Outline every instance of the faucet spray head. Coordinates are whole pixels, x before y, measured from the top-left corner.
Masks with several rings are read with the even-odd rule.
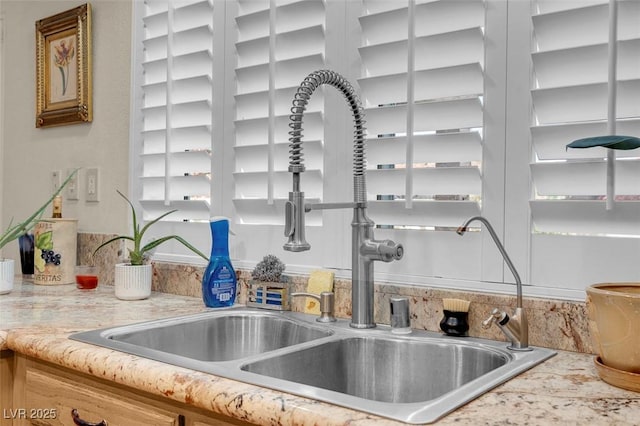
[[[310,245],[305,238],[305,225],[304,192],[296,191],[289,192],[289,199],[285,205],[285,222],[284,235],[288,240],[283,247],[286,251],[298,252],[310,250]]]

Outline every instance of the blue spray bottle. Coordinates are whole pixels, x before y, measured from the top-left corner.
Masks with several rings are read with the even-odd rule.
[[[229,221],[226,217],[212,217],[210,220],[210,225],[212,236],[212,246],[210,260],[203,277],[202,284],[203,299],[206,307],[224,307],[233,305],[236,297],[237,281],[236,274],[230,260],[228,247]]]

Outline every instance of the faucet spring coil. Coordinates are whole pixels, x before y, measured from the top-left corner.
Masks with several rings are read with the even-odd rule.
[[[310,74],[302,81],[295,94],[292,104],[289,127],[290,127],[289,136],[289,170],[297,172],[304,171],[304,158],[302,145],[303,127],[303,115],[309,100],[314,91],[322,84],[329,84],[339,90],[347,100],[352,111],[355,129],[354,134],[354,146],[353,169],[354,176],[364,176],[366,168],[365,147],[365,127],[364,110],[358,97],[352,85],[338,73],[330,70],[318,70]],[[353,195],[357,202],[366,200],[366,193],[364,199],[360,199],[359,190]]]

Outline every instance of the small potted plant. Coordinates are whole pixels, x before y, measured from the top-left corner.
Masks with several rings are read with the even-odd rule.
[[[5,230],[0,236],[0,251],[9,243],[28,233],[40,219],[43,213],[53,200],[64,188],[71,179],[76,173],[78,169],[76,169],[68,176],[62,184],[45,203],[26,219],[16,224],[13,224],[13,219]],[[14,260],[0,257],[0,294],[4,294],[8,293],[13,289],[14,271]]]
[[[171,240],[176,240],[208,262],[209,258],[181,237],[177,235],[168,235],[143,244],[143,236],[150,227],[165,217],[177,211],[175,209],[167,212],[150,221],[143,226],[138,222],[135,208],[128,198],[118,190],[120,196],[124,198],[131,208],[132,216],[132,235],[120,235],[112,238],[99,245],[94,251],[93,256],[102,248],[116,241],[124,240],[133,242],[133,248],[129,248],[129,262],[120,263],[115,265],[115,279],[114,284],[116,297],[123,300],[138,300],[148,298],[151,292],[152,265],[147,263],[151,251],[164,242]]]

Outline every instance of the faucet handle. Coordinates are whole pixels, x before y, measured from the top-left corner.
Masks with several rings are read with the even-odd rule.
[[[285,206],[285,219],[284,236],[288,238],[289,237],[293,236],[295,229],[295,204],[291,201],[286,201]]]
[[[390,262],[393,260],[398,260],[402,258],[404,253],[403,246],[390,240],[367,240],[362,245],[360,250],[361,254],[366,256],[373,260],[378,260],[386,262]]]
[[[319,301],[320,307],[320,316],[315,320],[318,322],[327,323],[336,321],[335,312],[335,293],[328,291],[323,291],[319,295],[314,293],[304,292],[296,292],[288,294],[290,299],[296,297],[310,297],[315,299]]]
[[[490,328],[494,323],[503,321],[506,314],[505,312],[501,312],[498,308],[494,308],[491,313],[489,317],[485,320],[482,323],[483,328],[486,329]]]
[[[380,253],[382,256],[383,260],[388,262],[392,260],[400,260],[403,256],[404,250],[402,244],[394,242],[390,240],[384,240],[380,246]]]
[[[289,240],[284,244],[283,248],[288,251],[297,252],[306,251],[310,249],[310,245],[305,238],[305,227],[304,192],[297,191],[289,193],[289,199],[285,204],[285,221],[284,234]]]

